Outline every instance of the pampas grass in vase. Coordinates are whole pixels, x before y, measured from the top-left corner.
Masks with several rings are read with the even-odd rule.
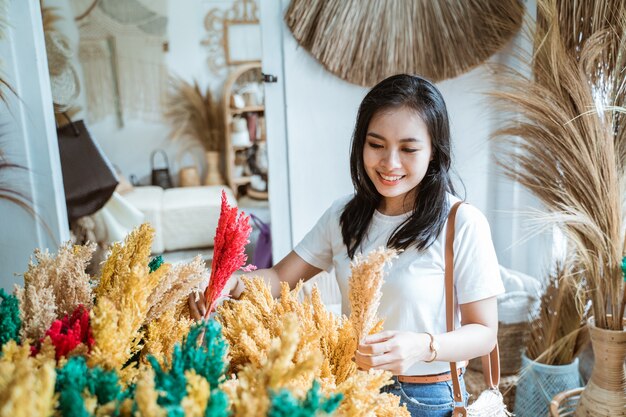
[[[582,352],[589,340],[589,333],[584,325],[588,310],[587,295],[582,286],[580,279],[581,272],[576,270],[574,265],[559,263],[549,278],[547,287],[542,297],[539,310],[532,319],[530,334],[526,346],[526,355],[530,360],[549,365],[564,365],[569,364]]]
[[[591,378],[581,397],[576,416],[610,416],[624,414],[626,386],[626,333],[621,315],[624,305],[624,277],[621,266],[624,253],[624,227],[623,216],[626,151],[626,125],[624,117],[626,90],[626,8],[623,1],[614,2],[608,9],[601,0],[579,3],[551,0],[538,0],[539,23],[537,27],[532,81],[511,69],[504,75],[505,90],[494,94],[503,109],[520,115],[497,133],[514,151],[509,154],[511,160],[501,161],[504,171],[531,191],[545,205],[546,213],[541,217],[546,225],[559,227],[564,233],[571,248],[568,255],[575,258],[582,275],[582,283],[592,302],[593,317],[588,320],[591,340],[596,356]]]
[[[613,320],[610,313],[619,312],[623,303],[623,275],[621,267],[624,237],[622,215],[624,172],[624,163],[626,159],[626,129],[623,113],[625,91],[623,74],[626,57],[623,53],[610,55],[611,61],[600,64],[604,52],[602,40],[610,41],[613,36],[610,32],[600,31],[590,36],[574,56],[565,46],[556,19],[556,12],[551,12],[554,1],[544,1],[538,3],[544,10],[544,15],[553,19],[535,54],[533,81],[513,70],[506,70],[502,84],[507,86],[504,91],[493,93],[501,109],[519,114],[520,119],[514,119],[496,133],[506,146],[515,151],[507,153],[508,158],[499,161],[505,173],[531,191],[545,206],[546,212],[540,218],[547,227],[558,226],[565,234],[582,271],[585,285],[593,304],[593,312],[598,328],[622,330],[621,320]],[[621,50],[626,50],[626,38],[620,37]],[[619,33],[624,33],[626,22],[625,18]]]
[[[166,103],[166,110],[164,116],[170,123],[172,127],[170,137],[174,139],[185,137],[191,138],[199,142],[204,147],[207,166],[207,174],[205,178],[205,184],[211,185],[222,184],[223,182],[219,169],[220,152],[223,146],[224,131],[220,106],[218,101],[214,99],[212,93],[208,87],[203,91],[196,80],[191,84],[183,79],[171,76]]]

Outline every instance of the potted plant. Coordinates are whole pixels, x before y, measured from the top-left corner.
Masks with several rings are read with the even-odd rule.
[[[530,334],[526,341],[526,347],[522,357],[522,364],[516,392],[515,414],[519,417],[547,416],[550,401],[558,393],[580,387],[581,381],[578,365],[578,355],[588,345],[589,335],[584,321],[588,311],[587,297],[581,287],[580,274],[576,272],[574,265],[558,263],[553,274],[549,277],[548,284],[542,296],[539,309],[531,314]]]
[[[505,137],[513,150],[503,168],[508,174],[527,188],[545,205],[546,212],[542,217],[550,226],[555,225],[564,232],[570,249],[569,254],[575,258],[582,274],[582,283],[591,300],[593,316],[587,321],[595,357],[594,367],[591,378],[581,396],[575,415],[596,416],[624,415],[626,380],[624,366],[626,355],[626,335],[623,318],[624,304],[624,277],[621,266],[624,254],[623,191],[626,162],[626,92],[623,75],[626,70],[626,6],[623,2],[611,3],[596,1],[579,5],[553,0],[539,0],[535,49],[533,57],[533,78],[529,79],[518,72],[505,71],[506,90],[495,94],[504,108],[520,115],[497,133],[497,137]]]
[[[165,118],[170,122],[172,129],[170,136],[174,139],[185,136],[196,140],[204,146],[207,169],[204,184],[209,185],[223,184],[223,180],[219,170],[219,162],[223,139],[223,126],[220,107],[217,101],[213,99],[212,93],[208,87],[203,91],[196,80],[192,84],[180,78],[171,76],[166,104]]]

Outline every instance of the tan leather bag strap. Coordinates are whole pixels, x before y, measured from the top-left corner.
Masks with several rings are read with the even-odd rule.
[[[456,215],[459,208],[463,202],[457,202],[452,207],[449,214],[446,232],[445,265],[446,316],[446,323],[448,332],[454,331],[454,305],[454,249],[455,223]],[[487,386],[491,388],[496,388],[499,384],[500,373],[499,366],[499,352],[497,342],[496,345],[491,353],[482,357],[483,375]],[[463,404],[463,399],[461,391],[456,362],[451,362],[450,366],[452,377],[454,399],[457,404]],[[465,407],[456,405],[453,416],[466,416],[466,412]]]

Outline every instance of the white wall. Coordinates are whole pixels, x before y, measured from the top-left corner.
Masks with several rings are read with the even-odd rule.
[[[10,161],[21,165],[27,169],[2,174],[2,181],[29,196],[39,217],[35,218],[14,204],[0,199],[0,287],[12,290],[13,284],[22,282],[21,278],[13,274],[25,272],[31,254],[36,247],[56,249],[59,242],[69,239],[61,171],[57,144],[42,25],[38,0],[12,0],[10,4],[7,20],[10,24],[7,39],[0,42],[0,55],[2,59],[2,73],[17,92],[18,98],[8,93],[8,108],[0,101],[0,147]]]
[[[297,43],[282,20],[282,43],[263,46],[282,50],[284,61],[284,93],[286,105],[289,195],[291,218],[291,240],[293,246],[304,236],[334,199],[352,192],[349,169],[349,145],[358,106],[367,89],[348,83],[329,73],[302,48]],[[500,261],[504,265],[535,275],[541,273],[537,255],[545,246],[536,245],[536,240],[520,244],[520,237],[524,235],[525,226],[514,211],[528,204],[534,204],[524,192],[499,176],[491,156],[489,136],[500,122],[497,113],[484,94],[496,88],[486,66],[481,66],[456,78],[437,83],[447,103],[451,124],[453,151],[453,169],[458,173],[466,188],[466,194],[460,185],[457,191],[486,214],[492,226],[492,233]],[[289,4],[289,0],[281,0],[282,14]],[[275,8],[279,6],[269,3],[262,3],[262,7]],[[491,58],[496,61],[505,59],[501,53]],[[267,102],[268,112],[274,111],[273,103]],[[534,1],[528,1],[527,7],[535,8]],[[274,239],[287,239],[282,236],[274,236]],[[514,42],[521,43],[517,37]]]

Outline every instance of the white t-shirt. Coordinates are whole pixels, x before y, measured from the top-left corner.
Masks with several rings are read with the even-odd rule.
[[[436,241],[424,251],[419,252],[414,247],[410,247],[399,255],[386,269],[378,315],[385,320],[383,329],[419,332],[428,332],[434,335],[446,332],[445,294],[444,276],[445,264],[445,225]],[[457,305],[489,298],[504,292],[503,286],[487,220],[477,208],[464,203],[457,211],[454,246],[454,278],[456,294],[456,328],[460,326],[460,312]],[[334,268],[342,298],[342,312],[348,316],[350,312],[348,280],[351,274],[347,249],[343,242],[339,220],[344,207],[352,196],[347,196],[334,202],[294,250],[306,262],[325,271]],[[387,217],[376,210],[367,233],[357,252],[366,253],[386,245],[391,234],[411,213]],[[450,370],[448,362],[435,361],[431,363],[418,362],[407,371],[405,375],[425,375],[442,373]],[[459,199],[449,194],[451,207]]]

